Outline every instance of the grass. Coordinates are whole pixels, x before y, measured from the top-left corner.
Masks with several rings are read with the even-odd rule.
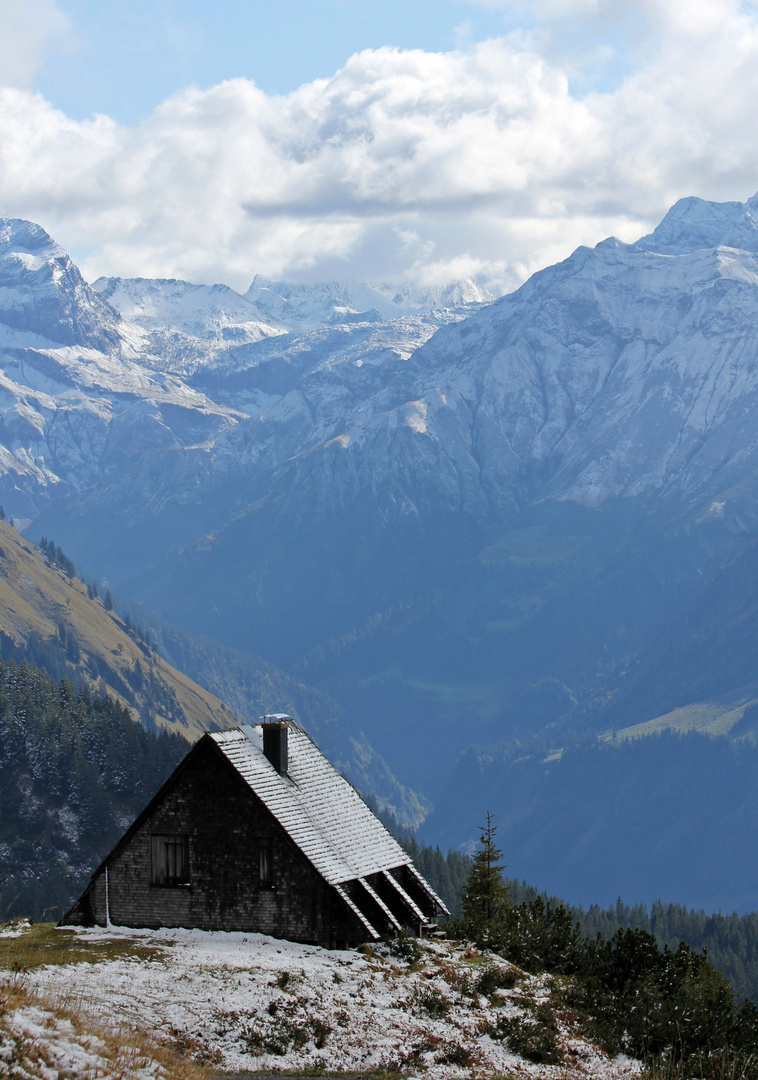
[[[670,730],[682,733],[697,732],[714,736],[726,735],[741,718],[747,706],[755,703],[755,699],[734,703],[702,702],[681,707],[661,716],[615,731],[615,738],[619,740],[632,739],[658,733],[665,730]]]
[[[31,1080],[48,1080],[52,1074],[61,1080],[82,1076],[98,1077],[102,1080],[130,1080],[148,1074],[158,1080],[208,1080],[208,1069],[195,1061],[174,1044],[161,1042],[142,1031],[117,1025],[83,1010],[80,1002],[62,995],[31,990],[26,984],[25,977],[17,974],[4,979],[0,975],[0,1041],[5,1051],[4,1064],[10,1076],[22,1076]]]
[[[117,938],[87,942],[73,930],[59,929],[52,923],[32,924],[31,929],[14,937],[0,937],[0,979],[2,971],[18,973],[32,971],[42,966],[71,964],[83,962],[95,963],[119,959],[134,958],[144,962],[160,959],[169,944],[158,946],[143,944],[140,940]]]

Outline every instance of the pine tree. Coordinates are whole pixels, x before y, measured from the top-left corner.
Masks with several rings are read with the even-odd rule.
[[[461,900],[463,921],[473,928],[482,928],[492,924],[503,911],[508,901],[508,888],[503,879],[502,851],[495,846],[496,827],[492,823],[492,815],[487,811],[486,824],[481,831],[478,851],[474,855],[472,864],[465,883]]]

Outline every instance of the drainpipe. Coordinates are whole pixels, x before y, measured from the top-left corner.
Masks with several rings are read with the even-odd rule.
[[[108,867],[106,864],[105,871],[105,902],[106,924],[106,928],[110,928],[111,926],[109,906],[109,886]]]

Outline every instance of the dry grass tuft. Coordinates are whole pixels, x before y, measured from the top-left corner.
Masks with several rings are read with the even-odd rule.
[[[12,1080],[48,1080],[52,1074],[59,1080],[142,1080],[148,1076],[157,1080],[208,1080],[208,1070],[186,1053],[188,1049],[168,1042],[162,1043],[140,1030],[121,1027],[83,1010],[80,1002],[29,989],[26,973],[15,971],[0,982],[0,1073]]]

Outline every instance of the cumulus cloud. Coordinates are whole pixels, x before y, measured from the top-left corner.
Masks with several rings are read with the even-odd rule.
[[[613,90],[578,93],[562,63],[534,40],[509,37],[446,54],[380,49],[356,54],[333,78],[314,81],[283,97],[267,95],[245,78],[205,89],[184,88],[135,128],[121,127],[105,116],[74,122],[39,96],[14,86],[0,91],[0,213],[36,219],[83,259],[84,272],[177,277],[247,286],[254,273],[414,280],[423,285],[471,273],[493,288],[510,289],[534,270],[610,233],[630,240],[648,230],[679,195],[745,199],[758,188],[758,144],[752,137],[758,88],[758,20],[752,8],[727,0],[641,0],[635,4],[655,26],[655,48]],[[611,0],[567,0],[560,17],[606,18]],[[552,20],[559,0],[541,0],[540,19]]]
[[[31,85],[46,57],[54,49],[72,49],[76,44],[68,18],[59,8],[56,0],[0,0],[0,36],[2,40],[2,49],[0,53],[0,84],[27,87]]]

